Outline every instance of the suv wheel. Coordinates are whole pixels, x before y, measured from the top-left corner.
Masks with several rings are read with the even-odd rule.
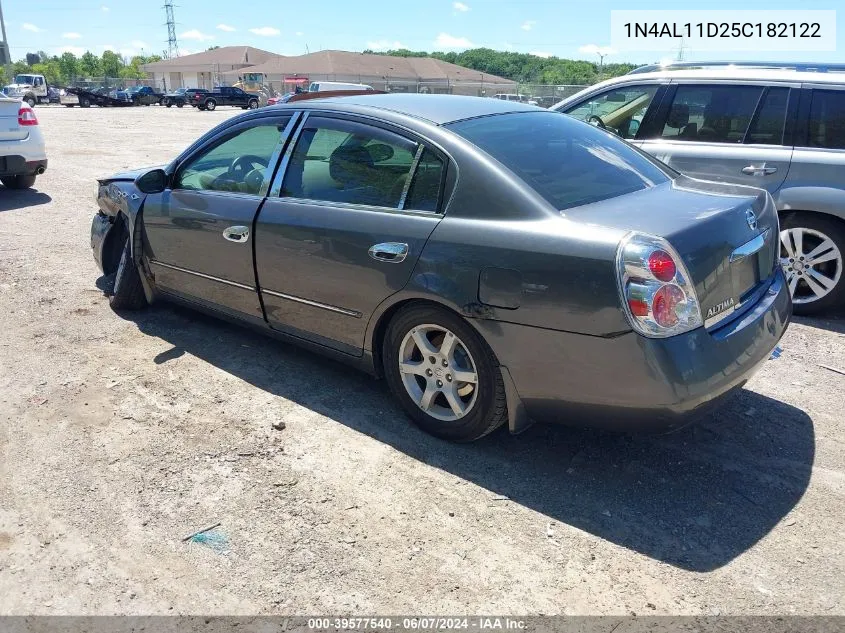
[[[786,217],[781,224],[781,261],[793,299],[794,312],[799,315],[811,315],[845,303],[845,276],[842,271],[845,260],[845,224],[838,220],[810,213],[797,213]]]
[[[215,110],[217,105],[216,103],[217,102],[212,99],[208,99],[205,103],[205,108],[209,111],[213,111]]]
[[[248,108],[251,109],[257,109],[259,106],[258,100],[254,99],[251,99],[248,103]]]

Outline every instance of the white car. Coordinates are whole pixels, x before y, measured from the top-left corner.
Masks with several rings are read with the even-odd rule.
[[[45,172],[48,164],[44,140],[35,112],[30,105],[19,100],[0,95],[0,181],[6,187],[12,189],[25,189],[33,186],[37,176]]]

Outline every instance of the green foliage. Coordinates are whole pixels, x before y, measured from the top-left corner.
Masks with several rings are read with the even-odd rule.
[[[414,51],[403,49],[380,52],[365,49],[365,53],[389,55],[403,57],[430,57],[522,83],[555,84],[588,84],[615,76],[625,74],[637,66],[625,63],[606,64],[601,72],[598,64],[589,61],[565,59],[555,57],[543,58],[530,54],[492,50],[488,48],[476,48],[457,53]]]
[[[118,77],[124,65],[121,57],[112,51],[107,50],[102,53],[101,64],[103,74],[107,77]]]
[[[82,75],[88,77],[95,77],[102,76],[102,69],[100,59],[89,51],[88,51],[80,58],[80,70]]]

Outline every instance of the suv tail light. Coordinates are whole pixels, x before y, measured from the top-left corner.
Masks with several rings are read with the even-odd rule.
[[[38,121],[36,115],[32,108],[27,105],[23,105],[19,110],[18,115],[18,124],[21,126],[38,126]]]
[[[617,252],[617,273],[622,302],[627,316],[634,330],[642,335],[653,338],[665,338],[693,330],[703,325],[700,307],[691,279],[681,259],[665,239],[646,234],[631,233],[622,240]]]

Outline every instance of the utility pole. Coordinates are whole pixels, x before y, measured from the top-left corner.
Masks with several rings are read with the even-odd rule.
[[[679,45],[677,54],[676,61],[684,61],[685,57],[685,52],[686,48],[684,38],[682,37]]]
[[[604,59],[609,53],[605,52],[605,54],[598,50],[597,54],[600,58],[600,64],[599,79],[601,80],[603,77],[603,63]]]
[[[176,26],[173,9],[174,7],[173,0],[165,0],[165,4],[164,7],[166,11],[168,34],[168,57],[172,59],[179,56],[178,44],[176,37]]]
[[[2,10],[2,5],[0,2],[0,28],[2,31],[2,44],[0,50],[0,64],[4,65],[11,64],[11,56],[6,34],[5,23]]]

